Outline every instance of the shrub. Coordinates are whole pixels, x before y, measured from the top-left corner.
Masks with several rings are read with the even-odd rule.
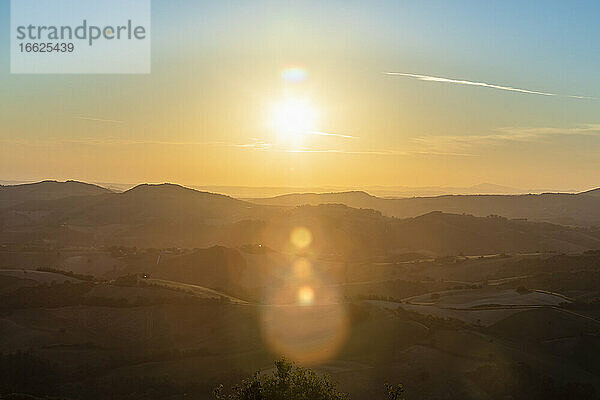
[[[214,390],[214,397],[219,400],[311,400],[315,399],[322,400],[348,400],[348,395],[338,391],[333,383],[326,377],[319,376],[311,370],[300,367],[281,359],[275,363],[276,371],[270,375],[261,375],[257,373],[250,378],[243,381],[232,389],[229,395],[225,394],[222,384]]]
[[[405,391],[404,386],[401,384],[394,385],[388,384],[386,385],[387,395],[387,399],[390,400],[404,400],[404,396],[403,395]]]

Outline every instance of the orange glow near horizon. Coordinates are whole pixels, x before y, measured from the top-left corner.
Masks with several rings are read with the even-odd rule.
[[[396,2],[343,2],[343,7],[333,2],[197,2],[174,7],[164,2],[156,16],[163,39],[153,42],[153,72],[146,76],[62,75],[59,84],[52,76],[11,74],[6,68],[0,74],[0,122],[0,181],[77,180],[94,183],[131,184],[169,182],[190,186],[208,186],[270,188],[294,188],[301,191],[375,190],[379,188],[444,188],[446,192],[487,182],[518,189],[523,193],[542,191],[583,191],[597,187],[599,132],[596,60],[571,31],[574,47],[561,40],[558,51],[548,53],[552,63],[529,49],[537,46],[536,35],[493,35],[512,26],[512,19],[490,31],[487,24],[471,24],[468,13],[443,12],[447,6],[423,7]],[[523,24],[553,34],[554,25]],[[189,43],[180,46],[165,38],[187,37]],[[443,30],[450,19],[454,25],[474,29]],[[563,72],[578,70],[562,79]],[[500,46],[488,46],[497,38]],[[497,15],[489,23],[499,23]]]

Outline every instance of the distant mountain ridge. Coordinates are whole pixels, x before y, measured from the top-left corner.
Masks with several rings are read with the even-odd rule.
[[[0,209],[17,206],[35,208],[35,202],[54,201],[76,196],[92,196],[87,199],[65,207],[65,211],[72,213],[79,211],[83,219],[94,217],[101,218],[105,207],[117,207],[122,211],[118,219],[141,217],[145,214],[152,214],[157,218],[163,217],[163,212],[171,205],[181,208],[180,218],[185,219],[185,212],[190,219],[202,216],[209,218],[227,219],[231,221],[240,220],[250,216],[249,210],[253,208],[294,207],[302,205],[343,204],[353,208],[362,208],[378,210],[387,216],[402,218],[416,217],[433,211],[480,216],[498,215],[514,219],[529,219],[533,221],[549,222],[563,225],[592,226],[600,225],[600,188],[576,194],[554,193],[515,195],[452,195],[404,198],[385,198],[374,196],[364,191],[351,191],[324,193],[303,193],[287,194],[269,198],[256,198],[241,200],[225,195],[202,191],[175,184],[140,184],[121,193],[116,193],[100,186],[76,181],[43,181],[38,183],[4,186],[0,186]],[[107,210],[106,221],[114,220],[115,215]],[[165,217],[172,218],[176,212],[174,206]],[[480,184],[481,189],[498,186],[490,184]],[[108,199],[92,197],[99,196],[108,196]],[[44,207],[51,207],[50,202]]]
[[[373,196],[365,192],[347,192],[316,194],[310,193],[284,195],[266,199],[257,198],[248,200],[257,204],[291,207],[303,205],[336,204],[343,204],[356,208],[365,208],[377,210],[388,216],[400,218],[407,218],[414,217],[435,211],[441,211],[446,213],[467,214],[484,217],[490,215],[497,215],[514,219],[529,219],[534,221],[549,222],[565,225],[588,226],[600,225],[600,190],[575,194],[554,193],[518,195],[449,195],[433,197],[393,198],[384,198]]]
[[[475,195],[488,194],[507,195],[553,193],[576,193],[577,191],[572,189],[568,189],[519,188],[484,182],[470,186],[461,187],[457,186],[423,186],[419,187],[403,186],[366,186],[360,189],[355,189],[346,187],[332,186],[307,187],[265,186],[237,186],[215,185],[188,185],[188,187],[201,191],[224,194],[241,199],[272,197],[296,193],[331,193],[355,191],[364,191],[378,197],[388,198],[425,197],[448,195]],[[95,185],[117,192],[125,191],[140,185],[129,183],[103,182],[89,182]],[[16,186],[39,183],[41,182],[10,180],[0,180],[0,186]]]
[[[351,192],[328,195],[334,204],[296,206],[277,206],[259,205],[218,194],[203,192],[171,184],[141,185],[122,193],[104,193],[86,196],[72,196],[49,200],[31,200],[0,210],[0,242],[19,243],[43,242],[61,245],[122,245],[159,248],[170,247],[200,248],[218,245],[233,247],[259,243],[279,251],[290,251],[290,233],[297,227],[306,227],[312,234],[311,252],[321,255],[353,259],[418,251],[440,255],[449,254],[493,254],[503,252],[523,252],[550,251],[569,252],[600,248],[600,232],[596,230],[566,227],[553,224],[511,220],[501,217],[479,217],[457,213],[427,212],[415,217],[402,219],[389,217],[367,205],[391,204],[399,199],[381,199],[362,192]],[[284,196],[285,201],[323,201],[321,195],[305,196]],[[587,200],[597,200],[593,197],[570,195]],[[355,202],[355,208],[344,204]]]
[[[48,180],[43,182],[16,185],[0,186],[0,208],[8,207],[17,204],[29,201],[40,200],[53,200],[73,196],[85,196],[112,193],[108,189],[95,185],[77,181],[70,180],[63,182]]]
[[[261,210],[267,210],[273,207],[256,205],[224,195],[198,191],[178,185],[177,184],[142,184],[121,193],[104,192],[87,196],[67,197],[45,200],[31,200],[14,205],[10,210],[19,215],[35,215],[38,219],[36,223],[60,222],[83,226],[104,226],[114,224],[141,224],[162,221],[170,223],[187,224],[199,223],[220,225],[263,215]],[[44,210],[43,215],[36,211]]]
[[[10,205],[0,210],[0,242],[25,243],[40,241],[62,245],[128,245],[142,247],[177,247],[198,248],[218,245],[233,247],[261,243],[279,251],[290,251],[290,232],[300,226],[308,228],[313,236],[311,251],[328,256],[358,258],[412,252],[427,252],[435,254],[488,254],[502,252],[523,252],[550,251],[569,252],[600,248],[600,230],[585,228],[572,228],[546,222],[529,222],[518,218],[543,221],[592,221],[596,217],[600,220],[600,198],[587,194],[555,194],[508,196],[492,195],[470,196],[448,196],[402,199],[384,199],[359,191],[323,194],[296,194],[261,200],[266,204],[257,204],[224,195],[200,191],[173,184],[142,184],[121,193],[115,193],[100,187],[76,182],[44,182],[16,187],[19,197],[12,196]]]

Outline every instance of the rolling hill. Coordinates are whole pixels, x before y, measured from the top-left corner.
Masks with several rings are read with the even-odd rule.
[[[58,223],[82,226],[104,226],[114,224],[142,224],[151,222],[188,223],[199,222],[216,225],[233,222],[261,215],[261,211],[273,208],[252,204],[223,195],[197,191],[173,184],[148,185],[144,183],[122,193],[106,193],[99,195],[71,197],[45,200],[41,199],[30,200],[10,207],[9,211],[18,216],[34,215],[38,217],[33,223],[54,224]]]
[[[75,196],[52,200],[33,200],[15,205],[0,212],[0,238],[9,242],[43,241],[54,243],[88,245],[128,245],[142,247],[208,247],[216,245],[235,247],[259,242],[279,251],[290,251],[289,237],[292,230],[300,225],[309,228],[313,237],[311,251],[317,254],[346,258],[356,258],[415,251],[431,252],[439,255],[454,254],[487,254],[503,252],[534,252],[538,250],[568,252],[600,248],[600,233],[591,229],[566,227],[548,223],[539,223],[502,218],[431,212],[415,217],[400,219],[386,216],[365,206],[374,202],[395,205],[397,200],[378,199],[361,192],[333,195],[332,199],[358,203],[353,207],[337,204],[314,206],[288,207],[257,205],[222,195],[198,191],[171,184],[157,185],[141,185],[122,193],[110,193],[88,196]],[[596,200],[590,196],[580,196],[585,201]]]
[[[110,190],[104,188],[96,185],[70,180],[65,182],[51,181],[44,181],[36,183],[16,185],[0,186],[0,208],[3,208],[30,201],[39,201],[52,200],[75,196],[86,196],[110,193]]]
[[[600,188],[597,188],[595,189],[580,193],[580,195],[592,196],[596,197],[600,197]]]
[[[579,194],[568,194],[556,193],[517,195],[449,195],[434,197],[394,198],[383,198],[372,196],[365,192],[348,192],[317,194],[312,193],[284,195],[265,199],[249,199],[252,203],[267,205],[272,205],[292,207],[302,205],[337,204],[344,204],[354,208],[367,208],[381,211],[384,215],[401,218],[407,218],[421,215],[434,211],[441,211],[446,213],[467,214],[478,216],[498,215],[513,219],[528,219],[536,221],[550,222],[564,225],[587,226],[600,225],[600,191],[596,190]]]
[[[364,257],[376,254],[400,253],[413,251],[432,252],[439,255],[450,254],[490,254],[508,252],[558,251],[562,252],[579,251],[600,246],[599,232],[582,229],[575,229],[547,223],[538,223],[495,217],[482,217],[434,212],[413,218],[399,219],[386,217],[375,211],[355,209],[340,205],[300,206],[283,213],[268,221],[263,229],[256,233],[265,244],[276,249],[285,249],[290,230],[299,225],[307,227],[313,234],[313,249],[319,253],[359,257]]]

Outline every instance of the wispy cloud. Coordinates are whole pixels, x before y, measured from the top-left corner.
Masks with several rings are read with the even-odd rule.
[[[258,150],[271,150],[275,145],[259,139],[253,138],[251,142],[247,143],[237,143],[231,144],[225,143],[221,143],[218,145],[225,147],[231,147],[251,149]]]
[[[512,140],[532,140],[539,139],[550,136],[555,136],[559,135],[566,136],[600,136],[600,124],[583,124],[578,126],[562,128],[552,127],[506,127],[497,129],[498,134],[499,137],[512,138]]]
[[[170,141],[138,139],[114,138],[81,137],[79,138],[49,138],[29,140],[21,139],[8,139],[4,140],[0,139],[0,143],[6,143],[22,145],[43,146],[49,145],[53,146],[72,145],[90,145],[94,146],[99,145],[105,146],[138,145],[176,146],[204,146],[208,145],[221,146],[237,146],[234,144],[229,144],[216,141],[210,142],[176,141]]]
[[[507,127],[496,129],[492,133],[485,135],[460,135],[430,136],[414,137],[409,140],[414,148],[420,148],[429,153],[437,151],[448,152],[456,152],[459,154],[475,147],[482,146],[498,145],[517,142],[542,142],[558,136],[596,136],[600,139],[600,124],[589,124],[575,127],[566,128],[546,127]]]
[[[273,147],[268,150],[287,153],[323,153],[332,154],[355,155],[393,156],[412,156],[416,155],[425,156],[446,156],[469,157],[478,157],[479,155],[470,153],[460,152],[437,151],[417,150],[393,149],[368,149],[362,150],[354,149],[332,148],[303,147],[299,148]]]
[[[341,138],[355,139],[359,137],[349,135],[336,133],[332,133],[319,131],[310,131],[312,132],[308,132],[308,134],[320,136],[336,137]]]
[[[335,148],[316,148],[306,147],[304,148],[293,149],[287,148],[281,148],[276,150],[288,153],[323,153],[338,154],[361,155],[371,155],[394,156],[402,156],[409,155],[409,153],[405,151],[401,150],[354,150]]]
[[[110,123],[117,124],[121,124],[125,123],[125,121],[113,119],[103,118],[99,117],[95,117],[87,115],[76,115],[72,117],[75,119],[88,121],[97,122]]]
[[[203,142],[185,141],[170,141],[137,139],[85,137],[81,138],[71,138],[55,139],[47,138],[38,140],[0,139],[0,143],[27,146],[44,146],[61,147],[67,145],[102,146],[202,146],[218,148],[228,148],[249,151],[254,151],[282,153],[302,153],[380,156],[390,157],[413,156],[432,156],[475,157],[479,155],[463,151],[456,151],[449,149],[438,148],[435,138],[429,143],[424,143],[432,138],[423,138],[423,142],[419,144],[419,138],[415,138],[411,146],[404,148],[375,148],[341,147],[330,147],[314,145],[303,146],[296,148],[287,146],[282,144],[272,143],[259,139],[253,138],[248,142],[241,142],[207,141]]]
[[[423,75],[399,72],[385,72],[386,75],[412,78],[427,82],[431,82],[452,84],[474,86],[494,89],[534,95],[547,96],[556,96],[576,99],[599,100],[599,98],[587,96],[573,95],[563,95],[558,93],[546,92],[500,85],[483,82],[447,78]]]

